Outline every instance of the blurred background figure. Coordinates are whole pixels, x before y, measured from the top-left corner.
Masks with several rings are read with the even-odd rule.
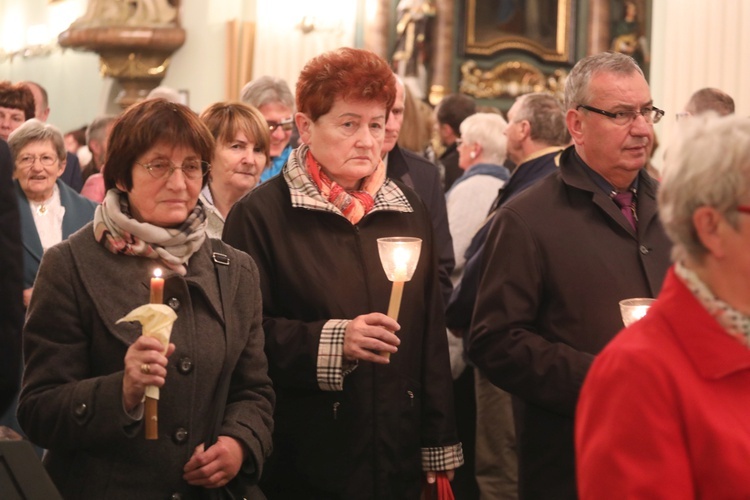
[[[103,115],[94,119],[87,129],[86,134],[88,147],[91,152],[91,160],[84,168],[82,175],[84,179],[84,186],[81,191],[81,195],[98,203],[102,202],[106,192],[102,170],[104,168],[108,146],[108,139],[116,117],[111,115]]]
[[[261,183],[279,174],[286,163],[292,150],[297,144],[298,137],[294,125],[295,99],[287,83],[283,79],[270,76],[261,76],[245,85],[241,92],[241,101],[254,107],[263,115],[267,122],[270,134],[270,162],[260,176]]]
[[[660,217],[673,244],[673,262],[658,298],[644,318],[619,333],[594,361],[583,386],[576,416],[577,474],[581,499],[620,498],[750,498],[750,487],[745,470],[750,457],[750,423],[744,414],[750,405],[750,272],[750,120],[744,117],[703,117],[693,117],[681,130],[669,153],[658,195]]]
[[[712,111],[721,116],[726,116],[735,112],[735,104],[733,98],[721,90],[716,88],[703,88],[693,93],[685,107],[685,111],[676,115],[680,119],[693,115],[697,115],[705,112]]]
[[[164,99],[169,102],[181,104],[186,104],[184,101],[185,99],[179,91],[173,88],[165,86],[158,86],[153,89],[147,94],[146,99]]]
[[[227,215],[234,204],[257,185],[260,176],[270,159],[270,139],[269,132],[265,119],[255,108],[239,102],[223,102],[214,104],[205,110],[200,116],[214,137],[215,143],[208,183],[202,190],[200,198],[206,209],[207,221],[206,233],[210,237],[220,239]]]
[[[34,118],[34,97],[30,90],[25,86],[20,84],[13,84],[7,80],[0,82],[0,139],[7,141],[11,132],[15,130],[28,119]]]
[[[64,134],[65,147],[68,152],[75,154],[78,158],[80,165],[87,165],[91,160],[91,153],[87,145],[86,134],[87,126],[85,125],[79,128],[69,131]],[[85,182],[85,178],[81,179]]]
[[[439,158],[444,170],[444,190],[447,192],[453,184],[463,173],[459,166],[459,156],[457,150],[457,141],[460,137],[460,125],[464,119],[476,112],[476,104],[473,98],[463,94],[449,94],[442,99],[435,110],[438,134],[441,145],[445,148]]]
[[[212,254],[215,247],[205,234],[205,213],[198,199],[214,151],[212,135],[194,112],[187,107],[161,99],[148,99],[129,107],[113,126],[104,173],[108,196],[98,208],[93,222],[64,242],[48,250],[39,271],[38,288],[31,303],[24,332],[25,373],[18,417],[31,441],[47,449],[43,464],[65,499],[122,498],[159,498],[206,499],[210,491],[241,474],[256,482],[270,448],[274,396],[263,351],[260,295],[257,270],[248,256],[218,242],[228,258],[228,283],[221,293]],[[167,349],[156,338],[142,335],[141,325],[117,321],[149,300],[149,281],[157,267],[164,271],[164,302],[178,312]],[[147,385],[161,387],[158,410],[159,440],[144,439],[144,392]],[[203,444],[213,430],[214,406],[224,405],[218,442],[206,449]],[[225,362],[230,379],[227,402],[214,400]]]
[[[65,183],[79,194],[83,186],[80,162],[76,154],[66,151],[66,156],[65,169],[60,178]],[[46,123],[50,113],[50,109],[47,90],[36,82],[29,81],[25,81],[20,83],[27,87],[33,95],[35,107],[35,117],[39,120]]]
[[[274,449],[260,486],[271,499],[302,498],[419,498],[422,480],[435,481],[437,472],[448,473],[463,463],[461,447],[455,432],[451,381],[432,226],[424,204],[413,190],[388,178],[381,156],[388,114],[396,98],[396,79],[387,63],[371,52],[346,47],[314,57],[304,67],[298,81],[296,122],[303,144],[292,152],[282,172],[237,202],[227,218],[223,237],[227,243],[250,254],[260,269],[269,371],[279,398],[275,414]],[[405,287],[398,322],[385,315],[392,287],[381,267],[377,239],[389,236],[419,237],[423,242],[415,274]]]

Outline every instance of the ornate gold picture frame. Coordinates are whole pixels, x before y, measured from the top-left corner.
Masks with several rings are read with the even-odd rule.
[[[505,50],[523,50],[535,55],[544,61],[555,62],[572,62],[575,37],[573,0],[465,0],[466,15],[465,46],[466,54],[482,55],[489,56]]]

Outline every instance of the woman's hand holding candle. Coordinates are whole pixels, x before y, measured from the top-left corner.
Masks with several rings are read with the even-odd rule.
[[[347,326],[344,338],[343,352],[345,359],[369,361],[382,364],[389,364],[389,357],[382,353],[388,353],[388,355],[397,351],[397,347],[400,343],[400,339],[393,333],[400,329],[400,325],[393,319],[381,313],[371,313],[356,317]]]
[[[162,355],[163,347],[157,339],[151,337],[141,336],[129,347],[125,356],[125,367],[123,381],[123,406],[129,412],[135,409],[143,400],[146,386],[162,387],[166,380],[168,357],[175,351],[175,345],[170,343],[166,353]],[[148,365],[148,373],[144,373],[143,366]]]

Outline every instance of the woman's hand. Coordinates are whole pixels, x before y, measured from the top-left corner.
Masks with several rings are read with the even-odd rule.
[[[161,387],[165,384],[168,358],[175,350],[175,345],[170,342],[166,354],[162,354],[163,349],[162,345],[156,338],[141,336],[128,348],[125,357],[125,367],[123,381],[123,403],[126,411],[131,412],[142,400],[145,393],[145,387],[149,385]]]
[[[397,347],[400,343],[400,339],[393,333],[399,330],[400,326],[396,321],[381,313],[371,313],[356,317],[348,325],[345,332],[343,351],[344,356],[351,360],[361,360],[384,364],[389,363],[389,359],[384,353],[397,353]]]
[[[30,303],[31,297],[33,291],[33,287],[22,290],[24,291],[23,292],[23,303],[25,308],[28,308]]]
[[[434,484],[436,481],[438,472],[432,471],[428,471],[424,473],[428,484]],[[449,481],[453,481],[455,474],[455,470],[448,470],[444,471]]]
[[[234,438],[222,435],[218,437],[218,441],[205,451],[203,443],[196,447],[192,456],[183,469],[185,473],[183,477],[185,481],[194,486],[201,486],[207,488],[215,488],[224,486],[236,476],[245,458],[245,453],[241,444]]]

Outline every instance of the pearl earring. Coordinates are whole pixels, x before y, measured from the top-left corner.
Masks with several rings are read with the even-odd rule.
[[[476,153],[472,151],[471,153],[470,151],[470,155],[469,155],[471,159],[475,159],[476,157]]]

